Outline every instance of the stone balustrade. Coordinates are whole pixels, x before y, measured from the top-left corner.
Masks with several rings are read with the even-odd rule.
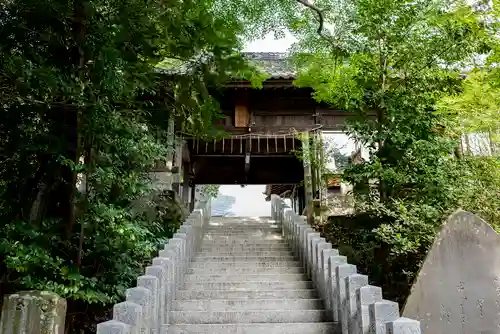
[[[166,334],[168,329],[170,311],[177,292],[181,287],[189,262],[199,249],[203,238],[204,229],[210,218],[210,201],[198,201],[193,212],[189,216],[179,229],[159,253],[157,257],[152,260],[152,264],[145,269],[145,275],[138,277],[137,286],[126,291],[126,300],[113,306],[113,320],[97,324],[97,334]]]
[[[307,223],[304,218],[296,214],[279,196],[272,195],[272,218],[281,226],[283,238],[291,246],[293,253],[302,263],[308,275],[316,286],[326,306],[338,328],[337,333],[348,334],[421,334],[420,321],[400,317],[398,303],[382,299],[382,288],[369,285],[368,277],[357,273],[357,269],[355,265],[348,264],[345,256],[340,255],[338,251]]]

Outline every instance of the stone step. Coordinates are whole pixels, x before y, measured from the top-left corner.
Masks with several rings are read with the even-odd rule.
[[[191,300],[177,301],[174,305],[174,311],[224,311],[229,310],[233,311],[242,310],[297,310],[301,309],[308,310],[317,310],[325,308],[321,299],[236,299],[218,300],[214,299],[212,300]]]
[[[257,217],[241,216],[212,216],[210,220],[212,222],[222,222],[235,221],[239,223],[242,222],[260,223],[269,222],[273,222],[276,220],[273,220],[271,216],[261,216]]]
[[[224,238],[222,239],[220,238],[215,240],[213,239],[205,239],[201,242],[203,246],[208,245],[233,245],[237,244],[253,246],[259,246],[280,245],[288,245],[285,241],[280,239],[272,240],[266,240],[258,239],[254,240],[244,239]]]
[[[210,241],[202,243],[200,250],[205,250],[210,249],[212,250],[217,249],[229,251],[238,249],[243,250],[256,250],[254,249],[263,250],[291,250],[287,244],[279,242],[263,243],[244,243],[222,242],[217,242]]]
[[[214,233],[212,232],[221,233],[235,233],[257,231],[274,231],[281,234],[282,229],[275,225],[256,225],[250,226],[246,226],[216,226],[218,227],[213,226],[207,227],[204,231],[208,233]]]
[[[189,274],[185,276],[185,282],[228,282],[251,281],[284,281],[288,282],[293,281],[302,281],[307,280],[306,275],[301,273],[295,274],[258,274],[247,273],[243,274],[200,274]]]
[[[227,223],[212,223],[206,226],[204,230],[214,230],[233,229],[237,230],[240,229],[244,230],[249,229],[257,229],[261,228],[266,229],[266,228],[271,229],[280,229],[281,227],[280,225],[272,222],[254,223],[250,222],[242,223],[229,223],[225,222]]]
[[[177,300],[211,299],[285,299],[314,299],[318,297],[316,289],[297,289],[295,290],[261,290],[245,291],[213,290],[179,290],[176,296]]]
[[[223,249],[221,250],[208,250],[198,253],[198,256],[204,257],[207,256],[260,256],[258,257],[265,256],[278,256],[276,257],[285,256],[290,256],[292,253],[288,250],[279,251],[281,250],[276,251],[270,250],[266,251],[242,250],[227,251]]]
[[[273,256],[254,256],[250,255],[246,256],[203,256],[197,255],[193,260],[194,263],[201,262],[249,262],[261,261],[270,262],[292,261],[296,258],[292,255],[280,256],[277,257]]]
[[[189,268],[230,268],[245,267],[258,269],[262,268],[285,267],[303,267],[299,261],[279,261],[281,262],[276,261],[270,262],[256,261],[254,262],[192,262],[189,264]]]
[[[205,234],[202,240],[253,240],[257,241],[262,240],[267,241],[267,240],[271,241],[282,240],[281,234],[271,233],[263,233],[256,232],[252,233],[230,234]]]
[[[300,274],[305,272],[304,268],[299,266],[287,267],[272,267],[254,268],[243,266],[238,267],[224,267],[190,268],[187,270],[187,274],[206,275],[214,274],[225,275],[236,275],[263,274]]]
[[[241,239],[225,238],[209,239],[205,238],[202,242],[202,246],[207,245],[223,245],[234,246],[238,245],[255,246],[277,246],[279,245],[284,246],[288,246],[288,243],[281,239],[265,240],[261,238],[253,239]]]
[[[274,323],[250,323],[228,324],[182,324],[172,325],[169,329],[168,334],[331,334],[336,333],[336,325],[333,323],[322,322],[318,323],[282,323],[278,324]]]
[[[219,249],[223,250],[224,249],[228,251],[239,250],[290,250],[290,248],[287,244],[283,243],[270,243],[266,244],[258,243],[252,244],[224,243],[207,242],[202,244],[200,250],[210,250]]]
[[[202,290],[283,290],[306,289],[313,289],[314,287],[312,281],[246,281],[224,282],[210,282],[184,282],[184,289],[189,290],[191,289],[196,290],[204,289]]]
[[[223,252],[233,252],[250,251],[257,252],[278,251],[282,251],[280,252],[286,251],[290,252],[290,248],[288,246],[284,245],[264,247],[255,247],[240,245],[242,246],[204,246],[200,249],[198,254],[205,252],[214,252],[218,251]]]
[[[205,229],[205,235],[219,235],[224,236],[231,235],[245,235],[249,234],[251,235],[256,233],[269,234],[282,235],[282,230],[279,228],[256,228],[238,229],[223,228],[219,229]]]
[[[253,225],[242,225],[238,226],[234,225],[230,226],[226,225],[212,226],[208,226],[203,230],[206,232],[232,232],[236,231],[237,232],[241,231],[245,232],[250,231],[273,231],[281,233],[282,229],[280,226],[271,224],[255,224]]]
[[[174,311],[170,312],[172,324],[213,324],[236,323],[278,323],[301,322],[307,323],[324,322],[331,320],[327,311],[323,310],[252,310],[248,311],[231,311],[227,312],[213,311]]]

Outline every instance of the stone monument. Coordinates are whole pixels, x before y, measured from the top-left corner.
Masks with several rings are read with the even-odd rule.
[[[500,333],[500,238],[490,225],[474,214],[462,211],[458,211],[449,217],[433,244],[413,286],[404,308],[403,316],[420,320],[423,333],[444,334],[493,334]]]

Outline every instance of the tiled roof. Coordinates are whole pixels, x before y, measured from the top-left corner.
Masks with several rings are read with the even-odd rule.
[[[261,70],[269,74],[272,79],[294,79],[296,76],[296,72],[293,65],[285,53],[257,52],[247,52],[242,55],[246,57],[251,61],[255,63]]]
[[[255,52],[245,52],[241,54],[252,62],[257,65],[258,68],[270,75],[272,79],[279,79],[290,80],[295,79],[296,75],[293,65],[289,60],[286,53]],[[186,63],[179,66],[168,69],[166,68],[158,69],[159,73],[174,75],[182,75],[190,72],[192,63]]]

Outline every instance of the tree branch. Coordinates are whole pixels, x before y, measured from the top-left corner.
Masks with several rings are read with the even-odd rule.
[[[308,2],[308,0],[295,0],[298,2],[316,12],[317,16],[318,16],[319,26],[317,30],[317,33],[321,36],[325,38],[329,38],[323,34],[324,22],[324,14],[323,10],[320,9],[314,5]]]
[[[343,50],[335,43],[335,39],[328,35],[324,33],[324,25],[325,21],[324,10],[321,9],[313,4],[308,1],[310,0],[296,0],[297,2],[314,11],[317,15],[317,17],[319,25],[317,31],[318,35],[329,43],[330,43],[333,48],[337,50],[339,54],[343,54]]]

